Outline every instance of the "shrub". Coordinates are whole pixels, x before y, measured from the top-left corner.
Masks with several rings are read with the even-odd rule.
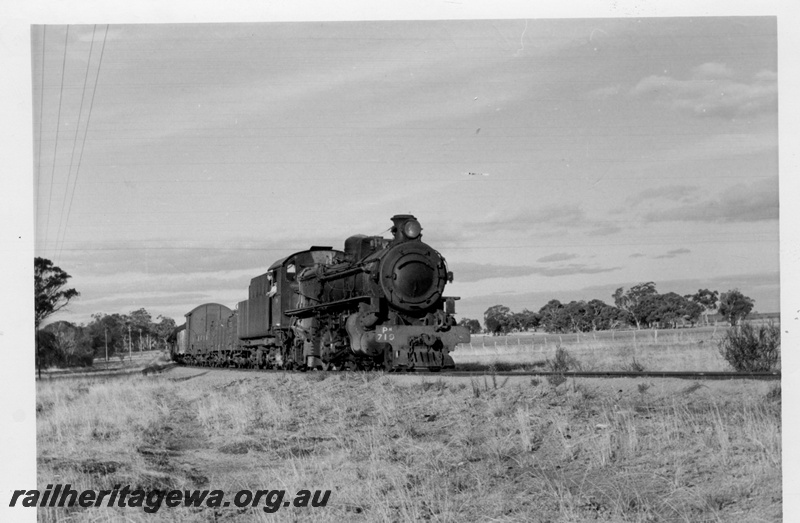
[[[565,349],[558,345],[553,360],[547,359],[545,365],[548,370],[560,374],[548,375],[547,380],[553,387],[557,387],[566,381],[566,377],[562,373],[572,370],[581,370],[580,362],[575,358]]]
[[[560,385],[566,382],[567,378],[562,374],[556,374],[552,375],[548,375],[546,378],[547,380],[552,386],[557,388]]]
[[[568,353],[568,351],[559,345],[554,356],[553,360],[547,359],[546,362],[546,367],[552,372],[565,372],[571,370],[580,370],[581,368],[580,362]]]
[[[761,372],[774,370],[778,365],[780,358],[780,328],[771,322],[769,324],[756,326],[748,323],[729,329],[719,344],[719,350],[724,359],[738,372]]]
[[[644,372],[646,369],[644,365],[637,361],[634,357],[630,363],[622,366],[622,371],[635,372]]]

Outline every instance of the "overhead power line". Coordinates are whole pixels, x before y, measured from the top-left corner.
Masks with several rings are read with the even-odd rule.
[[[92,95],[89,106],[88,115],[84,130],[84,134],[80,153],[69,203],[65,220],[64,221],[64,230],[61,242],[61,247],[62,251],[68,225],[76,187],[78,182],[86,140],[91,120],[92,111],[103,60],[104,52],[109,27],[107,23],[104,34]],[[92,43],[94,43],[94,32],[93,39]],[[88,65],[87,70],[88,73]]]
[[[66,61],[69,30],[69,25],[67,25],[65,36],[64,51],[61,74],[61,84],[59,96],[59,104],[56,128],[56,136],[54,144],[53,165],[51,173],[49,194],[48,197],[48,210],[46,224],[44,232],[44,244],[47,244],[47,240],[49,227],[50,209],[51,209],[52,193],[56,163],[58,143],[60,127],[60,121],[63,98],[64,88],[65,67]]]
[[[64,195],[62,199],[62,203],[56,237],[56,247],[57,249],[61,235],[62,224],[64,220],[64,213],[72,170],[79,129],[82,118],[83,106],[85,97],[86,85],[88,80],[89,72],[94,44],[94,38],[96,30],[96,25],[94,25],[88,60],[87,61],[82,94],[73,140],[73,144],[66,184],[64,188]],[[56,257],[56,264],[58,262],[59,252]]]
[[[44,140],[42,125],[44,110],[43,112],[44,96],[44,86],[46,37],[46,25],[43,25],[42,39],[41,74],[41,80],[40,104],[39,113],[39,139],[37,157],[37,172],[36,201],[38,206],[39,192],[39,188],[41,185],[41,156],[42,144]],[[38,230],[38,218],[39,214],[37,211],[34,231]]]

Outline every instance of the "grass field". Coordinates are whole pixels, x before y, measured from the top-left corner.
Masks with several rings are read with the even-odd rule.
[[[117,484],[148,489],[222,489],[230,496],[240,489],[285,489],[288,497],[302,489],[332,491],[327,507],[283,508],[268,514],[261,506],[246,508],[162,508],[153,515],[136,508],[40,509],[41,521],[636,521],[781,521],[781,387],[772,381],[702,382],[640,379],[572,380],[560,383],[521,377],[477,379],[413,375],[391,376],[378,373],[240,373],[224,370],[175,368],[156,376],[39,381],[37,396],[38,484],[69,483],[76,489],[110,489]],[[645,351],[642,362],[655,365]],[[613,364],[599,357],[597,365]]]

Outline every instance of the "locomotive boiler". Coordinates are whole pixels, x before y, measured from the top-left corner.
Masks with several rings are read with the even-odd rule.
[[[445,285],[454,278],[440,253],[422,241],[422,227],[413,215],[397,215],[392,218],[391,237],[355,235],[347,238],[342,251],[315,246],[272,263],[267,272],[251,280],[248,299],[243,301],[224,319],[222,305],[206,304],[187,314],[182,346],[176,342],[175,357],[178,362],[203,365],[270,368],[335,369],[437,370],[454,366],[449,354],[457,344],[470,341],[469,331],[454,321],[456,298],[444,296]],[[219,313],[210,324],[206,317]],[[200,337],[214,342],[201,343]],[[197,309],[206,311],[198,316]]]

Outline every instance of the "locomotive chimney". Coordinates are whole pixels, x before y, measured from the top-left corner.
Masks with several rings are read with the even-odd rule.
[[[422,227],[421,226],[414,216],[409,214],[399,214],[392,217],[393,226],[391,231],[394,236],[394,241],[401,241],[418,240],[421,236]]]

